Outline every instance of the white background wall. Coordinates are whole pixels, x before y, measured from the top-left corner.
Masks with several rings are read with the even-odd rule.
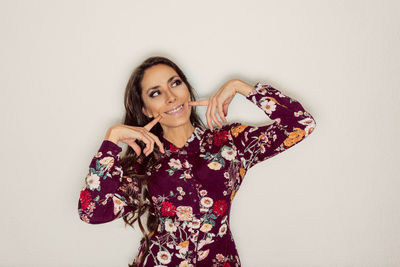
[[[400,5],[398,1],[249,1],[29,1],[1,0],[0,5],[0,63],[1,159],[0,199],[1,207],[0,234],[0,266],[125,266],[133,260],[141,237],[140,229],[125,228],[122,219],[104,225],[87,225],[79,219],[77,211],[78,197],[92,157],[99,147],[108,128],[123,119],[123,92],[131,71],[145,58],[156,55],[169,57],[182,68],[202,99],[208,97],[229,79],[238,78],[250,83],[264,80],[299,101],[316,119],[317,127],[311,136],[295,147],[252,168],[232,204],[232,228],[243,266],[295,267],[300,266],[400,266],[399,146],[400,20]],[[265,117],[261,110],[237,94],[229,109],[228,120],[265,125]],[[205,121],[205,107],[199,110]]]

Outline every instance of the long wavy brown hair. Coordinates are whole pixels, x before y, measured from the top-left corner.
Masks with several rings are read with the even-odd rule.
[[[149,240],[151,236],[155,231],[159,223],[157,216],[155,216],[155,209],[147,187],[148,180],[152,178],[146,175],[146,170],[148,170],[154,165],[159,163],[161,159],[161,153],[158,146],[154,145],[153,152],[146,156],[142,153],[138,156],[129,145],[124,155],[121,156],[121,165],[124,177],[130,177],[134,183],[143,185],[140,190],[141,194],[134,194],[133,190],[127,192],[130,200],[126,203],[133,211],[123,217],[126,225],[130,225],[133,229],[136,219],[143,234],[140,245],[146,242],[144,251],[134,260],[132,264],[128,264],[129,267],[136,267],[145,258],[149,251]],[[123,124],[131,126],[144,126],[154,119],[146,116],[141,112],[144,105],[142,98],[142,90],[141,83],[146,69],[158,64],[164,64],[174,69],[181,79],[186,85],[189,91],[191,101],[196,101],[195,92],[182,71],[174,62],[167,58],[158,56],[148,58],[135,68],[130,77],[126,87],[124,98],[124,103],[126,111]],[[192,106],[190,118],[191,124],[196,123],[205,127],[199,116],[196,112],[196,106]],[[162,128],[158,122],[150,131],[160,138],[162,133]],[[143,226],[141,218],[148,211],[147,222],[147,233]],[[136,140],[142,152],[146,145],[146,144],[140,140]]]

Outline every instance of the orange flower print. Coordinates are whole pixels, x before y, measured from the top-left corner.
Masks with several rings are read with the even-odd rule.
[[[305,131],[303,129],[299,128],[295,128],[293,132],[290,132],[288,137],[284,140],[284,145],[288,147],[289,147],[297,143],[301,140],[302,140],[305,135]]]
[[[210,162],[207,166],[209,166],[207,167],[213,170],[220,170],[222,166],[221,163],[213,161],[214,162]]]
[[[247,129],[248,125],[240,125],[232,128],[231,127],[231,132],[234,137],[237,137],[239,134],[240,133],[244,131],[246,127]]]
[[[236,193],[236,190],[233,190],[230,197],[230,201],[232,202]]]
[[[189,241],[187,240],[184,241],[179,243],[178,246],[182,247],[186,247],[189,246]]]
[[[245,169],[241,167],[240,170],[240,175],[242,179],[245,175],[246,173],[246,170]]]

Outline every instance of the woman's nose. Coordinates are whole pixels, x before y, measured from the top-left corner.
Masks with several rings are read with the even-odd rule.
[[[167,96],[167,100],[170,104],[171,103],[176,101],[176,96],[169,90],[168,89]]]

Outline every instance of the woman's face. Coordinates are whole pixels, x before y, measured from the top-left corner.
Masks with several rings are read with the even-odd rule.
[[[163,117],[159,120],[160,124],[173,127],[188,123],[190,120],[191,109],[188,105],[188,101],[190,101],[190,94],[186,85],[172,67],[163,64],[159,64],[148,68],[145,72],[141,83],[142,87],[142,97],[144,106],[141,111],[147,116],[154,118],[160,114]],[[169,111],[180,107],[183,103],[183,107],[179,110],[171,113],[166,113]]]

